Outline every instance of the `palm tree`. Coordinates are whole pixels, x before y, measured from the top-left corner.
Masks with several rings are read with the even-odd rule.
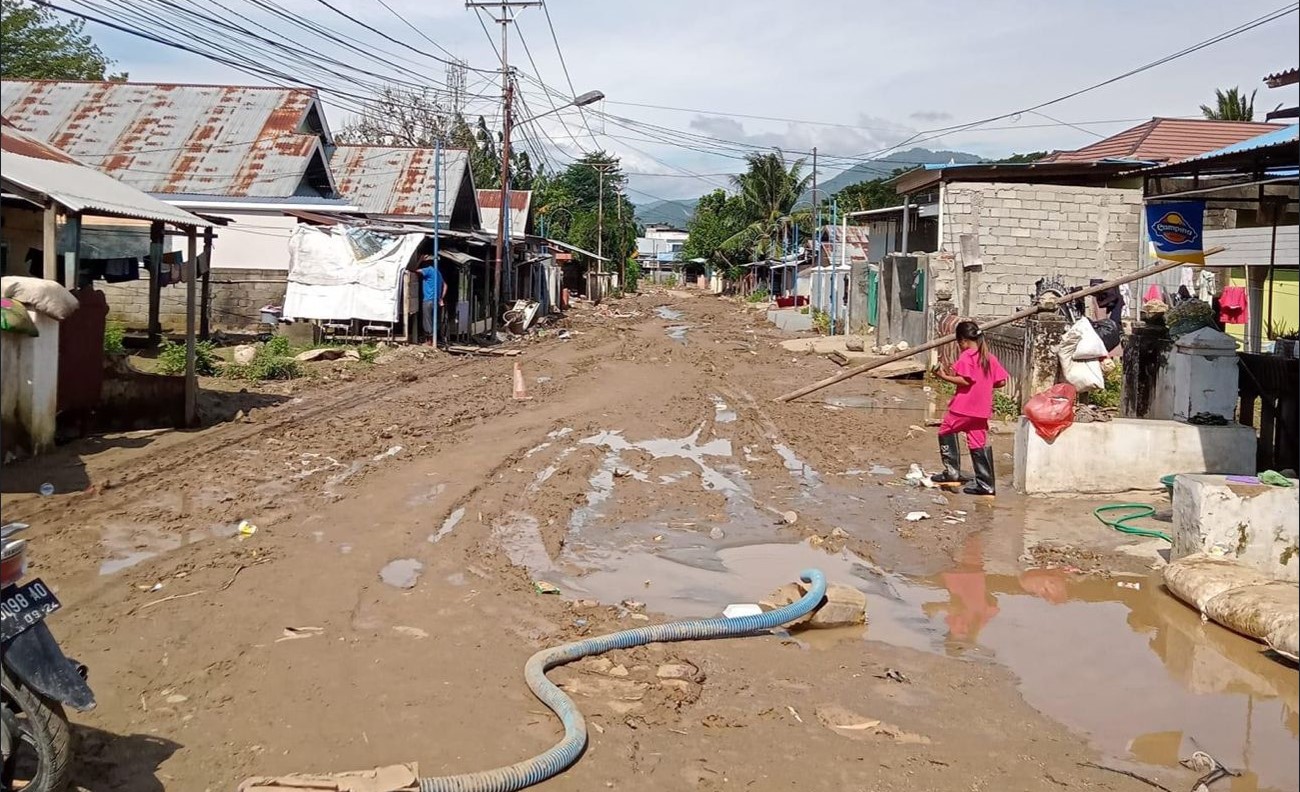
[[[1256,91],[1252,91],[1249,97],[1240,92],[1239,87],[1233,87],[1226,90],[1216,89],[1216,106],[1201,105],[1200,109],[1206,119],[1232,121],[1252,121],[1254,114],[1254,102]]]
[[[752,256],[764,255],[780,246],[785,231],[791,222],[798,222],[807,212],[796,212],[794,207],[811,182],[812,175],[803,173],[807,160],[799,159],[787,165],[783,153],[778,149],[770,153],[752,153],[746,156],[747,171],[731,178],[743,203],[748,225],[724,243],[724,247],[747,248]]]

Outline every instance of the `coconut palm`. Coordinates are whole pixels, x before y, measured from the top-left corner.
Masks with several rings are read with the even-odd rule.
[[[748,225],[724,243],[724,247],[747,250],[754,257],[761,256],[779,248],[790,224],[806,220],[807,211],[795,212],[795,206],[811,181],[813,175],[804,173],[806,159],[799,159],[788,165],[780,149],[767,153],[751,153],[746,157],[747,171],[731,178],[742,202]]]
[[[1226,90],[1216,89],[1216,105],[1212,107],[1205,105],[1199,106],[1206,119],[1232,121],[1252,121],[1254,114],[1254,102],[1256,91],[1252,91],[1248,98],[1237,86]]]

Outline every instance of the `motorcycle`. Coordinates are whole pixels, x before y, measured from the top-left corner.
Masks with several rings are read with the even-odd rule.
[[[57,597],[39,577],[23,583],[27,570],[27,541],[11,538],[29,526],[14,522],[0,528],[0,727],[0,789],[28,792],[62,792],[70,784],[72,767],[72,736],[64,705],[82,713],[95,707],[94,695],[86,681],[86,668],[65,656],[44,620],[61,607]]]

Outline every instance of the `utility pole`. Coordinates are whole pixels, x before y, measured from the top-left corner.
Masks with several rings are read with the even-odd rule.
[[[587,163],[598,171],[598,208],[597,273],[603,273],[603,261],[599,260],[603,257],[603,177],[607,168],[617,167],[617,162],[606,162],[602,163]],[[621,200],[619,203],[620,221],[621,228]]]
[[[501,206],[498,226],[491,294],[489,300],[491,315],[491,326],[495,331],[498,319],[502,272],[508,250],[506,215],[509,209],[509,172],[511,137],[511,106],[513,87],[508,59],[508,27],[514,20],[511,10],[541,5],[540,0],[466,0],[466,9],[496,9],[499,15],[492,19],[501,26],[501,43],[500,48],[503,113],[503,123],[500,178],[501,182],[500,196]]]

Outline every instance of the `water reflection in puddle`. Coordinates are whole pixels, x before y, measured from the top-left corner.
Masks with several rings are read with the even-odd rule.
[[[654,309],[655,314],[660,318],[667,321],[676,321],[684,318],[681,312],[666,306],[661,306]]]
[[[855,586],[869,595],[867,630],[850,636],[980,662],[998,662],[1015,674],[1028,704],[1086,737],[1099,751],[1131,761],[1171,768],[1195,750],[1205,750],[1229,766],[1245,771],[1242,777],[1220,783],[1227,792],[1300,789],[1296,759],[1300,683],[1294,670],[1263,656],[1258,645],[1209,623],[1164,592],[1157,579],[1080,577],[1057,570],[1019,570],[1018,556],[1039,540],[1085,541],[1081,529],[1062,525],[1058,508],[1043,510],[1008,502],[997,515],[973,513],[970,519],[993,527],[971,537],[955,566],[937,574],[893,575],[848,552],[828,553],[804,543],[786,544],[733,458],[729,439],[700,442],[701,428],[684,438],[632,442],[618,432],[603,432],[577,442],[608,452],[592,478],[586,506],[576,510],[558,560],[549,558],[534,517],[516,513],[494,527],[494,535],[511,560],[588,597],[612,604],[631,598],[645,602],[651,610],[683,618],[717,616],[728,603],[755,602],[808,567],[821,568],[831,581]],[[642,522],[619,524],[619,532],[593,531],[601,505],[614,494],[615,470],[637,453],[686,461],[710,489],[727,497],[727,517],[714,537],[709,517],[691,512],[689,504],[674,504]],[[914,494],[873,486],[846,491],[824,482],[789,447],[773,444],[792,477],[819,485],[817,501],[799,511],[883,544],[893,531],[892,520],[877,523],[869,516],[908,507]],[[893,470],[877,464],[866,472],[874,476],[893,476]]]
[[[403,589],[409,589],[415,586],[423,570],[423,565],[416,559],[407,558],[392,560],[380,570],[379,575],[382,582],[390,586]]]
[[[1267,658],[1257,645],[1201,619],[1162,590],[1156,578],[1123,580],[1071,576],[1059,570],[1033,569],[1014,574],[989,574],[983,570],[978,534],[955,568],[931,577],[911,578],[887,574],[850,552],[827,553],[806,544],[764,544],[719,548],[702,543],[674,548],[590,549],[571,561],[590,570],[567,583],[576,590],[610,604],[629,598],[645,601],[651,609],[683,618],[715,616],[730,602],[755,602],[808,567],[821,568],[831,581],[860,588],[869,598],[866,638],[918,650],[1001,663],[1017,676],[1022,694],[1031,706],[1082,734],[1104,753],[1171,768],[1198,749],[1245,773],[1224,788],[1233,792],[1297,788],[1296,746],[1300,690],[1295,671]]]
[[[155,526],[132,524],[109,524],[104,527],[101,542],[106,557],[99,567],[98,575],[111,575],[163,554],[176,550],[186,545],[215,538],[229,538],[237,533],[237,525],[215,525],[205,530],[194,530],[178,532],[167,531]]]
[[[431,543],[437,543],[447,535],[451,533],[464,517],[466,510],[464,507],[458,507],[444,520],[438,531],[430,535],[427,540]]]

